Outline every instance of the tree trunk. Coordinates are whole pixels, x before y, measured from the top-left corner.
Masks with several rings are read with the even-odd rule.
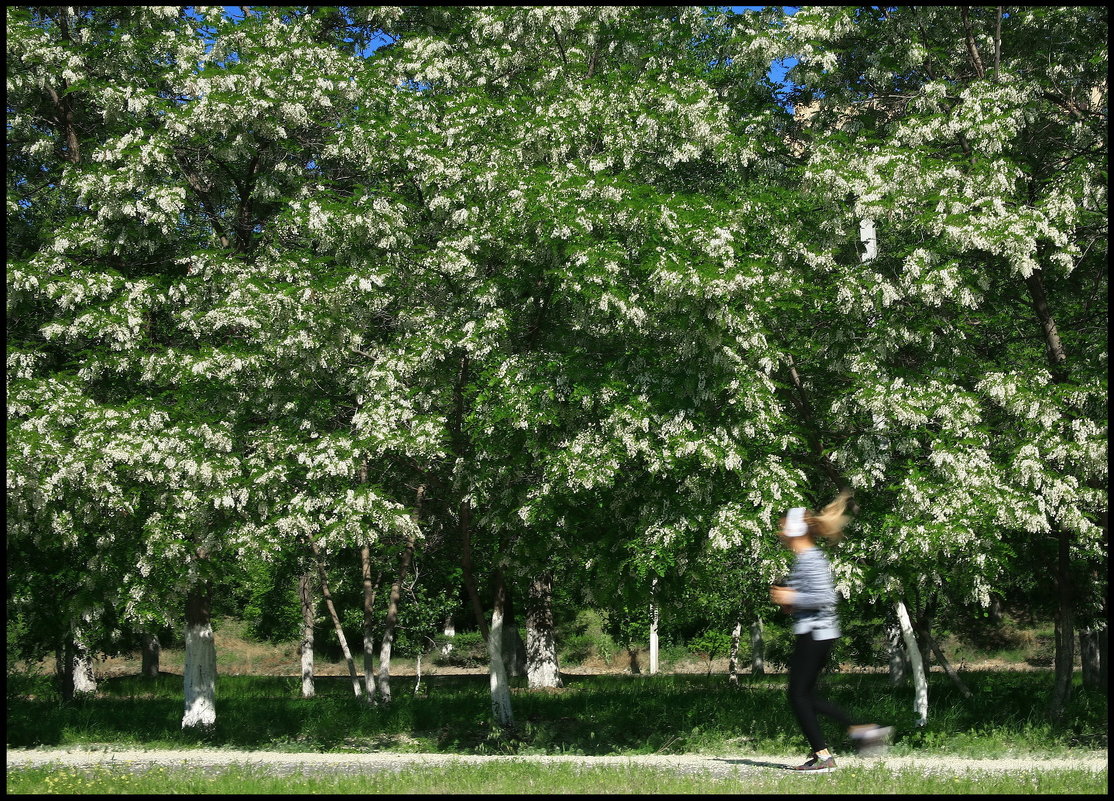
[[[443,626],[443,636],[446,638],[441,647],[441,655],[446,656],[453,650],[453,643],[451,638],[455,637],[455,625],[451,615],[446,617]]]
[[[72,701],[74,696],[74,649],[69,637],[66,637],[64,641],[55,651],[55,657],[56,675],[59,681],[61,697],[65,701]]]
[[[74,97],[70,92],[70,82],[64,78],[61,81],[61,95],[52,87],[46,87],[55,108],[55,120],[62,129],[66,139],[66,158],[75,165],[79,163],[81,158],[79,143],[76,134],[75,117],[72,102]],[[62,7],[57,19],[62,40],[68,45],[71,41],[71,36],[69,30],[69,8]]]
[[[376,696],[376,685],[373,660],[374,650],[374,605],[379,579],[378,575],[373,581],[370,559],[370,546],[365,542],[360,549],[362,574],[364,593],[363,643],[363,660],[366,696],[369,704],[374,703]]]
[[[936,657],[939,663],[952,682],[959,690],[963,697],[968,699],[972,697],[972,694],[948,660],[939,645],[931,635],[926,635],[925,639],[925,643]]]
[[[315,696],[314,673],[314,639],[315,607],[311,573],[307,570],[299,577],[299,593],[303,618],[302,634],[299,650],[301,662],[301,685],[303,698],[311,698]]]
[[[1055,684],[1051,708],[1052,716],[1058,718],[1062,716],[1072,696],[1072,681],[1074,669],[1074,618],[1072,589],[1070,575],[1069,533],[1065,530],[1057,526],[1058,556],[1056,572],[1058,605],[1055,616]]]
[[[1053,521],[1053,530],[1057,538],[1058,552],[1055,573],[1057,588],[1057,607],[1055,615],[1055,682],[1051,710],[1054,718],[1062,715],[1071,697],[1074,666],[1074,592],[1070,562],[1070,532]],[[1036,269],[1024,280],[1045,340],[1047,357],[1053,382],[1059,384],[1068,380],[1067,356],[1048,302],[1041,269]]]
[[[495,594],[490,634],[487,640],[489,656],[490,689],[492,710],[495,723],[505,730],[514,724],[508,680],[504,664],[502,650],[503,638],[502,634],[505,597],[505,589],[502,571],[497,569],[495,579]]]
[[[204,729],[215,725],[216,718],[215,701],[216,656],[211,619],[211,601],[210,586],[206,583],[191,587],[186,597],[186,616],[185,661],[183,675],[185,707],[182,722],[182,728]]]
[[[650,674],[653,675],[658,672],[658,637],[659,611],[657,601],[657,578],[652,579],[651,592],[650,617],[649,648]]]
[[[762,618],[758,617],[751,625],[751,671],[753,675],[764,675],[764,624]]]
[[[141,670],[141,677],[158,678],[160,667],[160,643],[157,634],[153,633],[145,633],[142,635],[141,652],[142,657]]]
[[[886,628],[888,642],[889,664],[889,673],[892,686],[898,686],[904,681],[909,665],[909,661],[902,647],[902,631],[899,624],[888,624]]]
[[[968,7],[965,6],[960,8],[966,36],[965,39],[970,60],[976,74],[980,80],[985,76],[985,72],[970,23],[968,12]]]
[[[732,631],[728,670],[729,683],[734,686],[738,686],[738,657],[742,626],[741,621],[737,621]]]
[[[1101,651],[1101,639],[1105,633],[1105,629],[1091,628],[1080,631],[1078,635],[1080,651],[1082,680],[1083,687],[1088,690],[1098,690],[1105,689],[1105,684],[1100,683],[1102,666]]]
[[[360,698],[362,694],[360,682],[344,632],[340,617],[335,609],[328,583],[324,565],[321,559],[319,550],[315,542],[311,538],[309,541],[314,554],[321,584],[322,592],[326,602],[326,606],[332,619],[337,637],[347,664],[355,696]]]
[[[930,675],[932,660],[932,651],[928,644],[932,639],[931,634],[935,604],[934,597],[930,595],[922,611],[912,622],[914,633],[920,646],[920,654],[924,671]]]
[[[75,694],[91,695],[95,693],[97,689],[93,666],[93,660],[80,631],[74,631],[73,667],[73,689]]]
[[[390,670],[391,656],[401,594],[401,587],[412,561],[415,543],[415,532],[410,532],[401,559],[397,576],[391,588],[387,613],[380,650],[379,691],[382,702],[388,704],[392,701],[390,681]],[[418,487],[415,508],[412,517],[416,530],[425,490],[424,485]]]
[[[928,704],[928,691],[926,677],[920,653],[906,607],[902,600],[898,600],[895,605],[898,620],[908,656],[911,664],[914,686],[914,710],[918,716],[916,726],[923,726],[927,724]]]
[[[526,675],[526,649],[518,630],[517,617],[517,610],[514,600],[514,595],[508,586],[504,585],[504,597],[503,633],[504,641],[502,650],[506,670],[509,677],[521,677]]]
[[[479,597],[475,581],[472,558],[470,531],[471,510],[468,501],[462,501],[460,505],[459,520],[462,547],[461,554],[461,561],[465,590],[470,600],[479,631],[485,641],[490,637],[481,601]]]
[[[526,615],[527,640],[526,647],[526,669],[529,689],[562,687],[559,670],[555,642],[552,603],[552,576],[547,572],[534,577],[530,583]]]

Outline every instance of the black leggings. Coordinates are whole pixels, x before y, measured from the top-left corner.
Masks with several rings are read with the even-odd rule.
[[[788,695],[791,708],[813,751],[823,750],[827,747],[817,719],[818,713],[836,720],[846,727],[853,725],[851,718],[843,709],[816,695],[816,687],[819,676],[827,662],[836,639],[815,641],[810,634],[797,635],[789,667]]]

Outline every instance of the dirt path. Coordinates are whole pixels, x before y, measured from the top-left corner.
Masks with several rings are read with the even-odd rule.
[[[69,766],[117,765],[139,770],[154,766],[185,766],[197,769],[212,769],[233,765],[259,766],[279,774],[313,770],[356,773],[365,771],[400,770],[413,766],[433,766],[451,763],[478,764],[510,760],[544,763],[575,762],[585,766],[634,765],[670,769],[685,773],[703,773],[721,776],[773,770],[800,762],[800,756],[718,756],[692,755],[582,756],[489,756],[397,753],[385,752],[360,754],[290,753],[212,749],[180,750],[58,750],[17,749],[6,751],[7,770],[53,764]],[[1042,770],[1076,768],[1105,772],[1109,766],[1105,752],[1087,752],[1077,757],[1041,759],[1025,758],[971,759],[943,756],[918,756],[846,757],[838,759],[843,767],[866,767],[882,765],[894,769],[941,773]]]

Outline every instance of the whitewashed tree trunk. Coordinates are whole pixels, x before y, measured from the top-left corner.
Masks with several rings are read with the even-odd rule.
[[[89,694],[97,692],[97,679],[92,673],[92,661],[85,649],[78,646],[78,651],[74,655],[74,693],[79,694],[84,693]]]
[[[369,704],[373,704],[376,699],[376,685],[373,660],[374,650],[374,605],[379,575],[373,581],[370,560],[370,546],[365,542],[361,547],[361,563],[364,591],[363,646],[363,662],[366,699]]]
[[[160,652],[161,648],[157,633],[145,633],[142,635],[141,654],[142,659],[141,666],[141,673],[142,677],[157,678],[160,670]]]
[[[899,600],[894,604],[897,615],[907,654],[910,661],[914,687],[914,710],[917,715],[916,726],[923,726],[927,724],[928,704],[928,694],[927,681],[921,656],[906,607],[903,601]]]
[[[93,660],[80,632],[74,632],[74,648],[72,669],[73,673],[73,690],[75,694],[94,694],[97,689],[93,666]]]
[[[379,696],[383,704],[390,704],[392,700],[390,677],[391,662],[393,646],[394,628],[391,626],[384,631],[380,647],[378,680]]]
[[[488,640],[490,685],[492,711],[495,722],[504,729],[513,726],[514,722],[508,680],[503,658],[503,621],[505,598],[505,588],[501,570],[496,577],[496,585],[495,600]]]
[[[751,671],[753,675],[764,675],[764,624],[762,618],[758,617],[751,625]]]
[[[550,574],[545,573],[531,580],[526,615],[527,639],[526,647],[528,687],[532,689],[547,687],[554,688],[562,686],[557,660],[552,607],[552,578]]]
[[[314,673],[314,637],[315,607],[311,573],[307,571],[299,577],[299,592],[301,603],[303,622],[300,648],[302,691],[302,698],[311,698],[315,696]]]
[[[455,625],[450,615],[445,620],[443,626],[443,635],[446,639],[441,646],[441,654],[447,656],[453,649],[454,645],[450,638],[455,637]]]
[[[188,592],[186,607],[185,659],[183,674],[185,705],[181,728],[203,728],[215,725],[216,718],[215,699],[216,657],[211,617],[209,588],[196,586]]]
[[[729,682],[734,685],[738,685],[738,656],[741,637],[742,626],[741,621],[737,621],[732,631],[728,670],[729,678]]]
[[[652,676],[658,672],[658,636],[659,614],[657,599],[657,578],[652,579],[651,594],[650,617],[649,647],[650,673]]]

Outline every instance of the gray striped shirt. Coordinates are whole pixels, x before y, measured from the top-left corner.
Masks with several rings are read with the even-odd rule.
[[[816,546],[798,554],[786,584],[795,591],[792,613],[794,621],[794,634],[811,633],[814,640],[826,640],[838,638],[841,634],[836,608],[837,598],[828,561],[821,550]]]

